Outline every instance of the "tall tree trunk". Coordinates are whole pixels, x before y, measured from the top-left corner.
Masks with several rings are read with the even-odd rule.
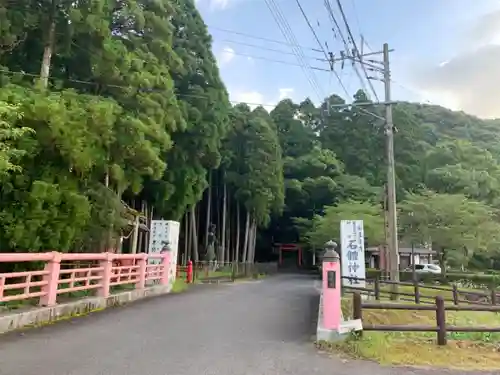
[[[224,263],[225,261],[225,256],[226,234],[226,227],[227,205],[227,187],[225,182],[223,182],[223,190],[222,195],[223,193],[222,202],[222,219],[221,236],[220,245],[218,249],[219,253],[219,262]]]
[[[225,258],[227,262],[231,262],[232,261],[231,256],[231,230],[232,224],[231,226],[232,221],[231,214],[231,207],[230,202],[231,204],[230,193],[226,204],[227,215],[228,221],[227,219],[226,232],[226,240],[225,251],[226,253]]]
[[[140,215],[138,214],[137,213],[134,219],[134,227],[132,237],[131,248],[131,252],[132,254],[136,254],[137,253],[138,239],[139,235]]]
[[[220,174],[221,173],[217,172],[216,177],[216,182],[214,187],[215,189],[215,199],[214,206],[216,210],[215,215],[215,219],[216,229],[215,233],[217,240],[217,242],[215,252],[218,260],[219,258],[219,252],[218,248],[220,243],[221,235],[221,220],[222,214],[221,209],[221,205],[220,178]]]
[[[240,258],[240,230],[241,232],[240,223],[240,205],[238,201],[236,201],[236,234],[234,250],[234,254],[233,258],[236,263],[238,263]]]
[[[250,216],[249,225],[249,232],[248,237],[246,254],[245,261],[247,263],[251,263],[252,252],[253,234],[253,216]]]
[[[195,205],[193,205],[190,210],[191,216],[191,221],[190,219],[191,224],[192,246],[192,259],[194,262],[198,262],[199,260],[198,246],[198,242],[196,224],[196,215],[195,211],[196,209]]]
[[[146,201],[145,203],[145,210],[146,224],[149,230],[149,231],[146,231],[145,236],[145,249],[146,253],[149,253],[149,244],[151,239],[150,236],[150,232],[152,226],[153,214],[153,206],[149,207]]]
[[[257,228],[257,223],[255,219],[254,218],[253,228],[253,232],[252,251],[252,256],[250,260],[252,264],[253,263],[255,262],[256,250]]]
[[[209,238],[208,238],[211,221],[211,216],[212,194],[212,172],[213,171],[209,170],[208,175],[208,183],[209,185],[207,191],[207,207],[206,216],[205,229],[204,240],[204,244],[205,252],[208,247],[208,242]]]
[[[186,240],[187,247],[186,250],[186,264],[189,259],[191,259],[190,253],[192,248],[192,229],[190,225],[190,214],[188,209],[185,214],[186,218],[185,236]]]
[[[51,60],[53,52],[55,40],[56,20],[56,16],[57,4],[58,0],[52,0],[50,12],[49,17],[49,24],[48,24],[44,42],[44,48],[41,66],[40,73],[40,81],[43,88],[48,88],[48,81],[50,74]]]
[[[188,250],[189,249],[188,244],[188,235],[187,237],[188,231],[188,216],[186,212],[182,220],[182,225],[181,229],[182,233],[179,233],[180,239],[182,235],[184,249],[183,247],[181,262],[182,266],[187,264]]]
[[[251,221],[250,228],[250,234],[248,244],[247,262],[249,263],[253,263],[254,261],[255,253],[255,249],[256,229],[256,222],[253,216]]]
[[[244,241],[242,259],[242,261],[245,262],[247,261],[248,246],[249,240],[250,220],[250,212],[247,211],[246,216],[245,228]]]

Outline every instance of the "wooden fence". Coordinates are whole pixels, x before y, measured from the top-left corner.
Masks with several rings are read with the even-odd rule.
[[[363,301],[359,291],[355,291],[353,295],[353,319],[363,319],[363,310],[369,309],[390,310],[436,311],[436,326],[426,325],[385,325],[363,324],[363,331],[370,331],[407,332],[437,332],[437,345],[446,345],[447,341],[447,332],[500,332],[500,327],[484,327],[480,326],[472,327],[459,327],[446,324],[446,311],[481,311],[500,312],[500,306],[468,305],[470,306],[446,305],[445,300],[442,296],[434,296],[434,305],[414,304],[402,304],[374,302]]]
[[[405,301],[410,301],[416,304],[435,304],[435,295],[424,294],[431,290],[443,292],[451,296],[449,298],[442,296],[446,302],[451,302],[455,305],[463,304],[484,305],[496,305],[500,304],[500,291],[492,288],[486,292],[482,291],[475,291],[468,289],[461,289],[455,284],[451,286],[429,285],[422,284],[417,281],[411,282],[395,282],[387,280],[382,280],[377,278],[372,280],[366,279],[365,282],[371,286],[363,288],[355,286],[356,281],[361,279],[346,277],[341,278],[354,281],[352,286],[343,286],[343,291],[349,293],[358,292],[373,296],[376,300],[380,300],[383,296],[390,296],[394,293],[389,290],[384,290],[383,286],[386,285],[396,284],[400,286],[412,287],[412,292],[399,291],[395,294],[401,296],[400,300]]]

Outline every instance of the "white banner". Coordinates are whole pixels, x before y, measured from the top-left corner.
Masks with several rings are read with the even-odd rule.
[[[178,247],[180,223],[175,221],[159,220],[151,220],[151,226],[150,239],[148,251],[149,254],[160,253],[165,246],[171,251],[171,261],[170,278],[171,282],[175,281],[178,253]],[[159,262],[159,259],[152,259],[148,261],[151,264],[155,264]]]
[[[342,284],[364,288],[366,284],[364,279],[366,278],[365,257],[363,220],[341,220],[340,228],[341,246],[341,266],[342,276],[351,278],[349,279],[341,279],[343,280]],[[362,280],[356,280],[356,278],[360,279]]]

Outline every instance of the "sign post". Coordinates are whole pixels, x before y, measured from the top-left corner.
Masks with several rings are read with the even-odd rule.
[[[341,247],[341,265],[343,280],[343,285],[365,288],[366,282],[365,284],[366,274],[364,240],[364,235],[363,220],[342,220],[340,225]]]
[[[159,220],[151,220],[151,232],[148,253],[151,254],[159,253],[163,251],[170,251],[170,272],[169,279],[172,284],[175,281],[178,255],[178,243],[180,223],[175,221]],[[162,260],[158,259],[150,259],[148,264],[157,264]]]
[[[325,244],[325,252],[323,256],[322,272],[323,288],[322,287],[323,299],[323,327],[328,330],[338,330],[341,323],[341,297],[340,274],[339,254],[336,251],[337,244],[330,240],[329,242]]]

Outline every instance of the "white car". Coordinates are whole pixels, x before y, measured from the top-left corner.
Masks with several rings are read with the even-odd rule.
[[[418,273],[426,273],[441,274],[442,272],[441,267],[437,265],[433,264],[416,264],[415,267],[415,271]],[[411,266],[410,269],[411,270],[412,270]]]

